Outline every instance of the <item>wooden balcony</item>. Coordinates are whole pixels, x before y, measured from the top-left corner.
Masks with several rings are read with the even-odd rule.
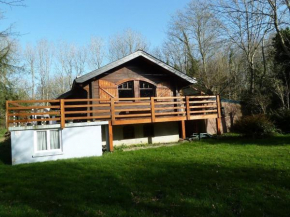
[[[22,126],[40,124],[60,123],[61,128],[65,128],[65,123],[72,122],[97,121],[108,121],[113,125],[120,125],[146,123],[193,120],[201,119],[220,118],[221,116],[219,95],[215,96],[198,96],[176,97],[125,98],[97,99],[71,99],[49,100],[29,100],[7,101],[6,106],[7,127],[12,126]]]
[[[217,120],[217,133],[220,134],[221,122],[221,108],[219,95],[215,96],[197,96],[175,97],[125,98],[97,99],[71,99],[49,100],[28,100],[6,101],[6,124],[7,130],[10,126],[17,127],[54,124],[59,124],[60,128],[65,128],[66,124],[71,122],[104,121],[108,121],[108,140],[110,151],[113,151],[113,125],[119,125],[162,122],[177,121],[181,121],[181,126],[182,138],[185,139],[185,120],[211,119],[214,118]]]

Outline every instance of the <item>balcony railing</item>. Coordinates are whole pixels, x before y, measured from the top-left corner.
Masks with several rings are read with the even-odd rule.
[[[128,98],[94,99],[71,99],[49,100],[28,100],[6,101],[6,126],[16,126],[59,124],[64,129],[65,123],[74,122],[97,121],[109,121],[113,125],[117,125],[160,122],[177,121],[217,118],[221,117],[220,100],[219,95],[215,96],[158,97]]]

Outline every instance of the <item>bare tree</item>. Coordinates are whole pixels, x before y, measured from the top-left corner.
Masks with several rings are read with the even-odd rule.
[[[88,62],[89,66],[92,70],[100,68],[102,66],[105,56],[105,45],[103,39],[98,37],[91,37],[90,42],[87,49],[88,49]]]
[[[274,87],[270,89],[274,92],[274,93],[279,99],[281,103],[283,109],[290,109],[289,101],[289,97],[290,95],[288,83],[284,84],[282,82],[280,79],[273,79],[272,83],[272,87]]]
[[[192,58],[193,62],[195,60],[189,53],[185,48],[182,42],[173,37],[169,37],[169,39],[163,44],[162,51],[164,58],[165,62],[188,75],[193,76],[194,76],[195,73],[190,70],[192,65],[191,62],[188,57],[190,55],[193,59]]]
[[[85,71],[87,63],[87,57],[88,55],[87,48],[83,46],[76,48],[76,52],[74,58],[74,65],[75,77],[73,79],[78,76],[82,75]]]
[[[76,46],[72,44],[69,44],[64,42],[60,42],[58,45],[57,53],[56,54],[56,58],[57,66],[59,69],[63,79],[62,88],[63,92],[70,88],[72,84],[73,80],[76,76],[76,74],[74,70],[75,68],[75,61],[77,50]]]
[[[141,34],[130,29],[128,29],[110,38],[109,45],[109,51],[108,56],[110,61],[114,61],[126,56],[140,49],[140,50],[144,50],[146,51],[149,47],[149,45],[147,41]]]
[[[255,56],[265,36],[270,29],[270,25],[264,24],[267,18],[261,14],[255,13],[256,9],[263,6],[259,1],[251,0],[229,0],[225,1],[220,1],[219,10],[219,14],[222,20],[223,20],[225,33],[227,34],[230,42],[234,44],[244,53],[247,63],[247,67],[249,74],[249,89],[250,93],[253,93],[255,89]]]
[[[35,50],[32,46],[28,44],[25,49],[24,52],[24,60],[26,64],[26,69],[29,73],[31,76],[31,98],[34,99],[35,99],[35,81],[36,63],[36,54]]]
[[[154,48],[149,52],[152,54],[152,55],[161,60],[165,62],[166,62],[165,58],[164,57],[164,53],[163,55],[162,48],[158,46]]]
[[[290,1],[288,0],[284,0],[285,3],[289,11],[290,14]]]
[[[185,16],[185,25],[187,25],[188,31],[194,40],[197,46],[198,53],[201,59],[203,76],[207,76],[207,62],[214,54],[218,49],[218,43],[221,39],[217,37],[220,35],[220,28],[221,26],[219,21],[212,12],[209,4],[205,1],[192,1],[188,6]]]
[[[207,90],[211,92],[212,72],[208,67],[209,62],[213,59],[215,59],[214,55],[219,52],[221,38],[220,33],[221,25],[219,21],[212,12],[210,5],[208,1],[191,1],[183,11],[178,11],[171,21],[168,33],[168,42],[166,43],[167,53],[170,52],[170,56],[174,57],[176,65],[183,65],[182,69],[184,69],[188,75],[195,76],[198,80],[200,85],[204,87]]]
[[[0,3],[11,7],[14,6],[24,6],[24,0],[9,0],[11,1],[4,0],[0,0]]]
[[[288,0],[281,1],[275,0],[267,0],[268,6],[270,7],[266,7],[266,11],[261,11],[260,9],[261,14],[269,17],[271,21],[274,25],[274,29],[275,29],[278,36],[281,41],[282,49],[283,47],[284,52],[290,57],[290,51],[288,47],[286,45],[285,38],[284,38],[282,33],[281,32],[281,28],[286,25],[284,24],[289,24],[288,19],[289,19],[290,11],[290,5]],[[285,12],[286,9],[282,9],[285,3],[289,11],[289,12],[288,16]]]
[[[37,69],[39,81],[40,98],[43,99],[49,99],[50,97],[50,87],[49,87],[51,71],[53,58],[53,47],[51,43],[50,43],[46,40],[42,40],[37,43],[36,49],[37,51]]]
[[[264,18],[264,22],[263,20],[264,25],[266,25],[270,26],[276,31],[277,35],[281,41],[281,44],[284,51],[289,57],[290,55],[290,51],[288,47],[286,46],[285,39],[281,33],[281,30],[287,26],[289,26],[290,10],[290,4],[289,0],[251,0],[255,3],[254,5],[255,9],[251,12],[257,16],[260,16]],[[243,12],[244,14],[244,11],[240,11]]]

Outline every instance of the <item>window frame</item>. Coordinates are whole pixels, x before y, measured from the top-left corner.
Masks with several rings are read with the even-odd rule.
[[[157,91],[157,84],[154,83],[147,80],[139,79],[129,79],[131,80],[126,79],[121,82],[117,82],[117,86],[118,98],[122,98],[124,97],[120,97],[119,91],[122,90],[130,90],[132,89],[133,96],[131,97],[126,97],[123,99],[130,98],[140,98],[141,96],[141,90],[144,90],[149,89],[153,91],[153,95],[155,95],[151,97],[156,97]],[[123,85],[125,83],[129,83],[127,82],[131,82],[133,83],[132,88],[128,89],[130,88],[124,89],[126,88],[119,89],[119,86]],[[152,84],[152,88],[141,88],[141,82],[146,83],[147,83],[151,86]]]
[[[126,99],[127,98],[135,98],[135,81],[133,80],[128,80],[130,81],[126,81],[122,83],[117,86],[118,98]],[[132,95],[133,96],[125,97],[120,97],[120,91],[130,91]],[[131,88],[128,87],[130,82],[132,86]],[[123,86],[124,85],[127,84],[127,86],[125,89]],[[120,88],[121,85],[122,87]]]
[[[52,155],[62,154],[63,153],[62,144],[62,135],[61,130],[57,129],[42,129],[40,130],[35,130],[34,133],[34,152],[33,157],[43,156]],[[37,142],[37,133],[40,132],[45,132],[46,134],[46,138],[47,150],[37,150],[38,145]],[[57,131],[59,134],[59,139],[58,137],[59,143],[59,149],[51,149],[50,138],[50,132],[52,131]]]
[[[144,91],[148,90],[152,91],[153,94],[154,95],[149,97],[155,97],[156,95],[156,89],[157,87],[151,83],[147,82],[148,81],[139,80],[139,96],[142,97],[141,94],[142,89]],[[149,86],[148,88],[141,87],[141,83],[142,83]]]

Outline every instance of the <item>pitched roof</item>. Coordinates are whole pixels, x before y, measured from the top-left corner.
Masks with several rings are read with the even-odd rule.
[[[70,90],[66,92],[57,97],[56,99],[61,99],[66,98],[72,95],[74,93],[72,92],[74,91]]]
[[[196,83],[197,82],[195,79],[188,76],[180,71],[179,71],[165,63],[149,54],[141,50],[139,50],[135,52],[118,60],[104,66],[98,69],[79,77],[75,79],[76,84],[77,83],[82,83],[89,80],[110,70],[121,65],[134,59],[138,57],[143,57],[148,60],[156,64],[170,72],[187,81],[192,84]]]

